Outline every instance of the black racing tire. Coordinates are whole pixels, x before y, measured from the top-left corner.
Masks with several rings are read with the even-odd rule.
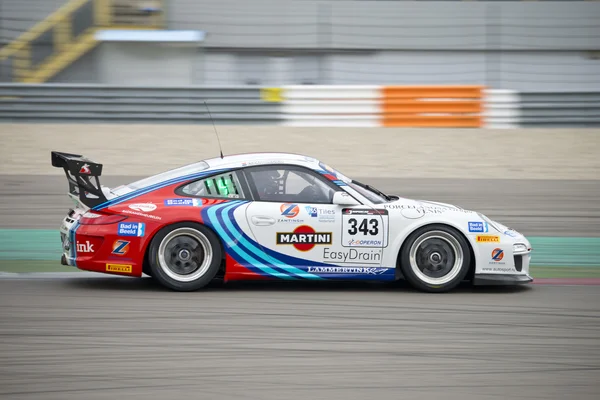
[[[147,262],[145,262],[142,269],[143,274],[148,275],[146,276],[152,277],[152,271],[149,263]]]
[[[222,248],[219,240],[213,231],[201,224],[189,222],[172,224],[160,230],[152,240],[149,250],[149,261],[152,277],[165,287],[177,291],[193,291],[201,289],[210,283],[219,271],[222,258]]]
[[[470,269],[471,255],[469,244],[461,233],[455,229],[446,225],[436,224],[422,227],[409,235],[402,247],[400,257],[400,267],[404,277],[412,287],[421,291],[433,293],[447,292],[453,289],[464,279]]]

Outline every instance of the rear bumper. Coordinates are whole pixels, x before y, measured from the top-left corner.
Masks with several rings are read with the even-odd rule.
[[[481,286],[486,285],[512,285],[532,283],[533,279],[530,275],[510,275],[488,274],[479,274],[474,276],[473,283],[475,285]]]

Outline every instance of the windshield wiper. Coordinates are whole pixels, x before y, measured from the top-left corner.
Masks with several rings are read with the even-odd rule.
[[[352,182],[360,186],[377,194],[381,196],[387,200],[391,202],[392,198],[379,190],[373,187],[353,180]]]
[[[374,192],[380,195],[389,201],[392,199],[386,194],[375,188],[368,185],[365,185],[366,188],[373,191]]]

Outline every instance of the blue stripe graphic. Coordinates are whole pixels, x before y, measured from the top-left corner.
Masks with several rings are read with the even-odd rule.
[[[236,201],[231,204],[218,205],[210,207],[206,212],[208,219],[227,247],[229,247],[234,254],[231,254],[236,260],[245,266],[256,268],[260,270],[263,274],[267,274],[273,276],[285,279],[294,279],[293,277],[277,271],[263,264],[248,254],[240,247],[235,239],[231,237],[221,225],[216,215],[218,211],[224,210],[226,211],[231,208],[237,207],[242,204]]]
[[[234,232],[239,237],[241,246],[248,250],[258,258],[276,268],[282,269],[289,274],[294,274],[301,277],[311,279],[320,279],[320,277],[297,268],[267,253],[263,249],[263,247],[246,235],[235,220],[234,213],[235,209],[232,208],[227,210],[227,215],[220,214],[220,217],[230,232]],[[281,253],[274,253],[279,255]]]
[[[197,173],[172,179],[158,183],[118,197],[114,199],[109,200],[97,206],[93,207],[93,210],[100,210],[108,207],[112,205],[117,204],[129,200],[147,193],[173,184],[182,182],[187,180],[199,178],[210,175],[214,173],[219,173],[224,172],[230,169],[217,169],[219,170],[204,171]]]
[[[276,277],[284,279],[296,279],[301,278],[322,280],[326,279],[341,280],[352,279],[386,281],[393,280],[395,275],[395,268],[365,267],[369,269],[376,270],[380,273],[365,274],[361,273],[336,273],[328,272],[310,273],[306,270],[310,267],[331,267],[335,268],[344,267],[333,264],[328,264],[286,255],[261,246],[247,235],[243,231],[234,219],[234,210],[248,201],[237,201],[224,205],[212,206],[202,211],[206,222],[211,224],[224,241],[230,255],[238,262],[259,275]]]

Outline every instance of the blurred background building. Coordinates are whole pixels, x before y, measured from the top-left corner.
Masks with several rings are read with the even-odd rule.
[[[479,85],[516,90],[581,90],[600,89],[600,1],[513,1],[285,0],[0,0],[0,80],[4,82],[24,82],[99,83],[119,85],[251,85],[274,86],[296,84],[319,85],[404,85],[408,84]]]

